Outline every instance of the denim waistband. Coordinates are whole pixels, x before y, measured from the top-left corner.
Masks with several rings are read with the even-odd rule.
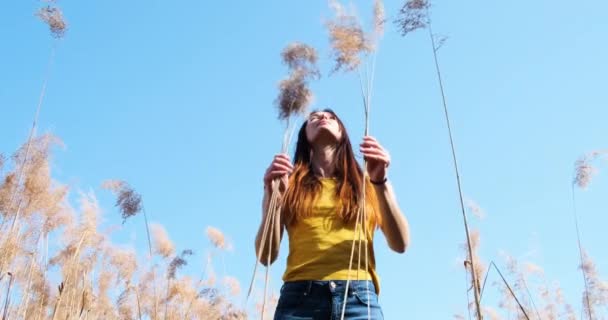
[[[317,280],[300,280],[296,281],[289,281],[284,283],[281,289],[281,293],[288,292],[296,292],[304,294],[309,294],[315,291],[322,290],[324,291],[329,289],[330,292],[344,292],[347,284],[347,280],[325,280],[321,281]],[[352,280],[348,282],[349,292],[360,292],[368,290],[372,292],[376,291],[372,280]]]

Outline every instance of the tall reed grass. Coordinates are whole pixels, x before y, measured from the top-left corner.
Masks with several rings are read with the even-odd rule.
[[[246,319],[247,311],[233,303],[240,293],[238,279],[224,274],[220,282],[209,276],[196,279],[179,271],[195,257],[193,250],[187,249],[177,251],[167,232],[160,224],[150,224],[149,254],[138,255],[134,248],[112,243],[113,231],[101,229],[101,206],[93,192],[78,192],[78,204],[71,204],[68,187],[52,179],[50,161],[52,147],[60,141],[51,135],[35,136],[13,154],[11,163],[5,163],[0,182],[0,311],[4,319]],[[125,182],[114,180],[103,184],[115,193],[117,210],[124,221],[143,209],[143,198]],[[210,247],[220,251],[226,250],[231,246],[219,229],[210,227],[206,231]],[[13,227],[17,211],[20,206],[20,223]],[[17,183],[18,172],[23,172],[22,183]],[[23,158],[29,148],[27,160]]]

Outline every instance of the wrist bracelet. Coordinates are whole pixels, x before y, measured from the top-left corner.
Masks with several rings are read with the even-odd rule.
[[[387,182],[387,178],[386,176],[383,180],[379,181],[374,181],[370,179],[370,182],[374,185],[383,185]]]

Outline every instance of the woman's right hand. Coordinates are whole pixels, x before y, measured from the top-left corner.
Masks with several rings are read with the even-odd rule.
[[[292,173],[293,169],[293,166],[290,159],[288,155],[283,153],[284,154],[277,154],[267,169],[264,176],[264,184],[265,190],[271,190],[272,181],[276,179],[280,179],[279,191],[283,191],[286,189],[288,182],[288,175]]]

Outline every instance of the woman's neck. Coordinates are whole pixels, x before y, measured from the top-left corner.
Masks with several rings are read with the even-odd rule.
[[[311,161],[312,169],[314,174],[319,177],[333,177],[335,170],[335,157],[336,149],[334,145],[324,145],[315,148],[312,150]]]

